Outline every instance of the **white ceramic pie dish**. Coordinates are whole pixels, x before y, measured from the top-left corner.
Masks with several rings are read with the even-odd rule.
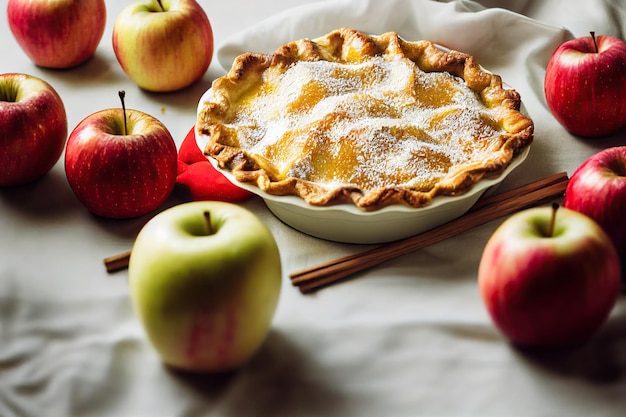
[[[321,207],[310,205],[298,196],[277,196],[266,193],[254,185],[237,181],[229,171],[220,169],[214,159],[209,157],[209,161],[231,182],[261,197],[271,212],[284,223],[299,231],[315,237],[343,243],[370,244],[389,242],[409,237],[433,228],[459,217],[469,210],[486,191],[502,182],[506,177],[525,160],[531,148],[527,146],[524,151],[514,159],[507,169],[497,178],[481,180],[463,195],[451,197],[447,196],[436,196],[430,205],[420,208],[415,208],[399,205],[393,205],[374,211],[364,211],[349,203]],[[208,137],[196,134],[197,144],[201,150],[205,148]],[[211,98],[210,88],[200,99],[199,106]]]

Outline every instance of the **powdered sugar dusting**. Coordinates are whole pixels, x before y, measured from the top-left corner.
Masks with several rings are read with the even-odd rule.
[[[497,115],[484,106],[475,92],[449,73],[424,72],[408,59],[397,57],[391,58],[375,57],[358,64],[323,61],[301,61],[278,73],[268,73],[264,83],[230,124],[245,129],[246,134],[239,137],[243,148],[270,161],[277,167],[276,180],[292,177],[335,185],[353,185],[363,189],[390,186],[403,186],[419,189],[428,187],[446,174],[451,165],[485,159],[492,143],[496,144],[501,133],[496,126]]]

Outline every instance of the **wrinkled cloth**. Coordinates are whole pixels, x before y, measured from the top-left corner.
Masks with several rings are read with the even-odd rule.
[[[141,417],[225,416],[318,417],[521,416],[618,417],[626,410],[626,305],[622,294],[606,324],[588,344],[567,351],[534,352],[512,347],[492,324],[479,297],[476,280],[482,249],[500,221],[496,221],[378,266],[341,283],[306,296],[291,286],[287,274],[315,264],[364,250],[370,246],[339,244],[306,236],[277,220],[258,198],[241,203],[259,216],[271,229],[281,252],[284,273],[282,293],[272,330],[258,354],[238,371],[217,375],[193,375],[165,367],[149,344],[130,303],[125,271],[107,275],[101,259],[129,249],[149,215],[126,221],[108,221],[88,214],[71,193],[60,162],[42,181],[18,189],[0,189],[0,417]],[[552,51],[563,41],[594,31],[625,38],[626,6],[622,0],[485,0],[479,1],[385,0],[263,1],[212,3],[200,1],[216,27],[229,36],[216,38],[216,60],[211,77],[223,74],[243,51],[270,53],[285,42],[305,37],[315,38],[341,26],[376,34],[394,30],[407,40],[428,39],[470,54],[521,94],[525,109],[535,122],[535,138],[528,159],[499,186],[503,191],[561,171],[570,173],[585,159],[602,148],[626,143],[626,134],[590,141],[569,135],[548,112],[543,94],[543,75]],[[106,34],[96,57],[84,66],[67,72],[53,72],[33,67],[20,52],[6,27],[0,27],[9,59],[2,58],[0,70],[32,72],[50,81],[64,98],[71,126],[84,117],[88,106],[111,107],[106,93],[123,86],[133,106],[160,115],[176,138],[184,138],[195,121],[195,107],[209,81],[170,96],[140,93],[118,67]],[[109,32],[120,4],[108,2]],[[274,13],[258,17],[250,14],[273,6]]]
[[[192,201],[202,201],[207,200],[237,203],[242,202],[251,197],[251,193],[235,185],[227,179],[208,161],[198,146],[195,133],[195,127],[192,127],[183,140],[178,150],[178,170],[176,182],[187,190]]]

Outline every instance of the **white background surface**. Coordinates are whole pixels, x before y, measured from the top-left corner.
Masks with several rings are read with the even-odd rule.
[[[40,181],[24,187],[0,190],[0,416],[348,416],[619,416],[626,411],[626,314],[623,295],[603,330],[586,345],[573,351],[544,354],[524,352],[509,345],[493,327],[477,294],[476,275],[482,248],[499,221],[367,271],[354,279],[304,297],[290,284],[287,275],[295,270],[366,248],[322,241],[299,233],[278,222],[256,199],[246,204],[269,225],[281,249],[285,281],[273,329],[261,352],[239,372],[216,376],[187,375],[164,367],[149,346],[129,304],[126,272],[107,275],[101,259],[129,249],[138,231],[151,216],[121,221],[104,220],[90,215],[75,198],[66,182],[62,160]],[[227,50],[275,48],[297,33],[310,31],[310,37],[322,35],[324,30],[345,25],[365,30],[390,31],[447,39],[447,46],[467,48],[520,92],[536,127],[535,141],[527,162],[503,183],[502,190],[562,171],[570,172],[586,158],[604,147],[626,143],[624,134],[592,142],[568,135],[547,112],[542,94],[541,78],[551,47],[569,36],[584,36],[590,30],[624,37],[625,6],[621,2],[595,0],[586,2],[527,0],[482,2],[488,6],[504,5],[535,20],[495,10],[484,12],[477,3],[461,2],[455,8],[428,1],[330,1],[286,14],[285,10],[311,2],[302,0],[231,1],[221,2],[200,1],[212,22],[217,47]],[[110,44],[113,20],[125,3],[108,1],[108,27],[93,60],[68,72],[36,68],[19,49],[6,24],[6,1],[0,2],[0,72],[26,72],[43,78],[55,87],[65,102],[70,130],[89,113],[118,105],[117,90],[126,89],[127,106],[155,115],[170,129],[178,145],[194,123],[197,101],[214,78],[225,73],[216,56],[203,81],[177,94],[152,94],[140,91],[121,71]],[[176,192],[167,205],[182,201]]]

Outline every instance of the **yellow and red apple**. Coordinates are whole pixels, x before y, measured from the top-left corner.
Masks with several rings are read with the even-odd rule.
[[[155,92],[168,92],[178,90],[188,86],[201,79],[207,70],[212,60],[214,42],[211,24],[202,7],[194,0],[142,0],[125,7],[117,17],[113,29],[112,43],[115,54],[123,70],[140,88]]]

